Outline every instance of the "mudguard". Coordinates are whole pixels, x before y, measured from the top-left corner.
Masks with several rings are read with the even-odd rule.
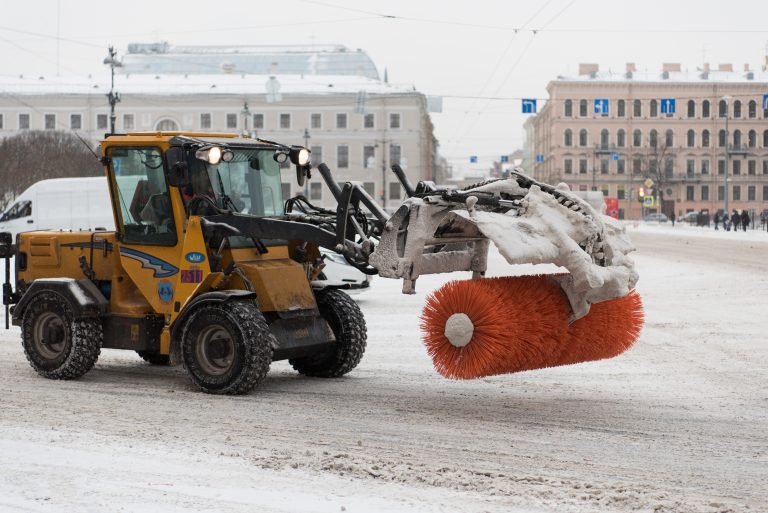
[[[32,298],[39,293],[45,291],[54,292],[61,296],[71,309],[75,318],[92,317],[99,317],[109,313],[109,302],[92,281],[85,279],[61,278],[37,279],[31,283],[19,301],[12,310],[13,325],[20,325],[25,311]]]

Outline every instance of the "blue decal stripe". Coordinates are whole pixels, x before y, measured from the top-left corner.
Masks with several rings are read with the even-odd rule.
[[[128,248],[122,247],[120,249],[121,255],[135,260],[140,262],[143,269],[150,269],[154,272],[153,277],[158,278],[162,278],[172,276],[178,273],[178,268],[152,255]]]

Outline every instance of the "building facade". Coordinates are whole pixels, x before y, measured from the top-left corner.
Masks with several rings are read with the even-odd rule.
[[[637,219],[649,213],[661,211],[671,216],[693,211],[714,213],[725,208],[726,198],[729,210],[746,210],[758,216],[768,207],[768,110],[764,94],[768,96],[768,72],[749,70],[734,71],[732,65],[722,64],[714,71],[707,65],[695,72],[681,71],[680,64],[666,64],[657,72],[640,72],[630,63],[623,73],[601,72],[597,64],[582,64],[577,77],[559,77],[548,84],[549,100],[530,122],[527,145],[538,158],[532,167],[535,177],[550,183],[566,182],[575,190],[601,190],[605,196],[619,199],[619,218]]]
[[[392,209],[404,199],[403,191],[388,166],[401,164],[412,181],[433,180],[440,167],[427,98],[411,85],[390,84],[381,80],[364,52],[335,47],[312,51],[301,48],[268,48],[260,53],[254,46],[243,52],[197,47],[198,59],[193,48],[175,49],[167,46],[133,45],[134,53],[125,56],[125,69],[115,77],[115,88],[122,95],[116,109],[115,132],[122,133],[134,131],[190,131],[246,133],[254,137],[311,147],[313,165],[326,162],[339,181],[359,181],[374,198]],[[0,139],[27,130],[74,130],[96,144],[110,129],[108,69],[99,79],[74,77],[0,77]],[[312,202],[322,206],[335,206],[335,201],[316,172],[303,190],[296,185],[294,173],[287,169],[283,179],[284,196],[305,193]],[[196,74],[188,73],[201,67],[208,72]],[[262,74],[253,73],[268,67]],[[281,75],[282,68],[291,72]]]

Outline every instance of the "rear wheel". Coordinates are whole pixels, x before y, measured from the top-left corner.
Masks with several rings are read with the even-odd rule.
[[[136,351],[139,356],[145,361],[152,365],[163,366],[170,365],[170,355],[163,355],[157,352],[153,351]]]
[[[40,292],[31,299],[23,316],[22,325],[22,343],[27,360],[39,375],[52,379],[74,379],[82,376],[92,368],[99,357],[103,339],[101,320],[91,318],[75,319],[64,298],[53,292]]]
[[[215,394],[244,394],[256,387],[267,375],[276,342],[263,316],[252,301],[229,301],[228,302],[203,304],[196,308],[183,327],[181,346],[183,364],[190,378],[203,392]]]
[[[367,330],[363,314],[356,302],[343,292],[332,289],[319,292],[316,297],[319,310],[321,315],[329,324],[335,336],[336,340],[331,349],[318,354],[307,357],[290,359],[289,363],[300,373],[308,376],[321,377],[339,377],[353,370],[359,363],[365,350],[367,337]]]

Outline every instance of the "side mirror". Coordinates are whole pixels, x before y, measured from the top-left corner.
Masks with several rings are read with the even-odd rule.
[[[179,187],[189,183],[189,179],[188,166],[184,159],[184,153],[182,149],[178,147],[172,147],[166,151],[164,155],[167,173],[167,180],[170,186]]]

